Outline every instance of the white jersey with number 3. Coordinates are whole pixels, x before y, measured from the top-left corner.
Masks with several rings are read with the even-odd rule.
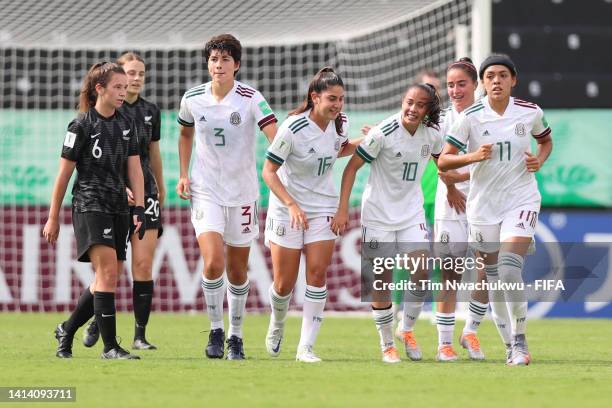
[[[334,121],[329,122],[327,128],[323,130],[309,118],[310,110],[301,114],[291,116],[283,122],[266,154],[267,159],[281,166],[277,173],[287,191],[309,218],[321,216],[334,216],[338,206],[338,193],[333,180],[333,173],[332,169],[339,152],[348,142],[348,119],[344,113],[340,113],[343,123],[341,134],[337,132]],[[271,191],[268,212],[268,216],[276,220],[289,220],[288,208]]]
[[[218,103],[211,93],[211,82],[193,88],[186,92],[182,98],[178,118],[180,124],[187,127],[195,127],[195,158],[191,170],[190,189],[194,199],[209,200],[217,204],[230,207],[251,204],[259,198],[259,187],[256,171],[255,150],[256,124],[261,129],[270,124],[276,122],[276,118],[266,101],[260,93],[238,81],[234,81],[234,88]]]
[[[421,179],[430,157],[438,157],[442,147],[442,137],[439,129],[420,125],[413,136],[402,125],[401,112],[384,120],[377,126],[372,128],[355,152],[366,162],[371,164],[371,171],[362,198],[362,211],[361,222],[363,226],[370,227],[385,231],[399,231],[424,222],[423,197],[421,186]]]
[[[491,108],[487,96],[464,111],[447,134],[446,141],[460,149],[465,149],[469,152],[477,151],[482,144],[492,144],[492,155],[490,159],[470,165],[470,189],[467,202],[467,215],[469,224],[499,224],[509,212],[519,207],[531,205],[538,212],[541,199],[534,173],[527,172],[525,161],[527,156],[525,152],[531,153],[531,137],[538,139],[550,135],[551,131],[544,117],[543,111],[535,104],[517,99],[511,98],[504,114],[500,115]]]

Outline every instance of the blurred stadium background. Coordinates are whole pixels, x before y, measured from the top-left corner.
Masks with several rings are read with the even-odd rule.
[[[432,69],[443,79],[447,63],[460,56],[472,56],[477,65],[489,51],[509,53],[519,68],[519,81],[514,95],[541,105],[553,130],[554,152],[537,176],[544,203],[536,239],[547,242],[590,242],[605,253],[598,267],[597,284],[580,302],[562,303],[531,302],[533,316],[612,317],[612,173],[609,156],[612,148],[609,125],[612,121],[612,58],[607,50],[612,39],[612,0],[593,0],[587,3],[577,0],[453,0],[319,1],[289,2],[269,0],[183,2],[172,0],[163,2],[99,1],[45,2],[0,0],[0,97],[0,311],[67,311],[94,275],[89,265],[76,262],[69,206],[71,195],[66,195],[60,239],[54,248],[46,244],[41,237],[66,126],[74,114],[82,77],[93,62],[115,58],[125,51],[139,51],[147,63],[147,77],[144,96],[162,108],[162,158],[168,195],[163,213],[165,222],[153,268],[157,284],[153,310],[162,311],[204,310],[199,281],[202,265],[190,220],[188,203],[179,200],[174,190],[178,174],[176,114],[182,94],[191,87],[209,80],[201,47],[212,35],[230,31],[239,38],[245,48],[239,79],[261,90],[281,119],[303,99],[309,79],[323,65],[333,65],[346,80],[346,109],[351,121],[351,137],[358,137],[361,124],[377,122],[399,108],[402,92],[421,70]],[[352,229],[338,241],[328,281],[328,311],[367,311],[359,296],[359,203],[368,172],[362,169],[353,192]],[[262,238],[252,248],[249,273],[252,283],[249,311],[267,311],[265,298],[271,277],[271,264]],[[118,288],[118,309],[131,311],[131,284],[125,272]],[[431,219],[436,181],[433,165],[423,183],[428,215]],[[261,169],[267,142],[260,136],[257,157]],[[293,308],[300,309],[304,288],[303,281],[293,299]],[[267,207],[268,191],[261,183],[261,207]],[[345,162],[336,164],[335,175],[338,182]]]

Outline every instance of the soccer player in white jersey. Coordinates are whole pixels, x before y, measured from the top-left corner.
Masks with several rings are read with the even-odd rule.
[[[463,167],[457,171],[453,170],[439,173],[435,204],[434,242],[440,258],[455,257],[467,257],[468,225],[465,210],[465,201],[469,191],[469,167]],[[478,83],[478,73],[470,58],[462,58],[450,64],[447,70],[446,81],[447,91],[452,105],[442,113],[441,129],[443,137],[463,111],[474,103],[474,96]],[[439,293],[439,297],[436,302],[436,315],[438,334],[438,350],[436,358],[440,361],[457,361],[457,355],[452,346],[452,339],[455,322],[456,292],[446,286],[447,281],[460,281],[460,275],[453,270],[442,268],[442,282],[446,284]],[[485,359],[476,333],[488,307],[488,292],[484,290],[472,292],[469,307],[469,314],[460,338],[460,343],[468,352],[470,358],[476,360]],[[502,292],[493,292],[492,295],[501,295],[501,299],[496,299],[492,302],[493,318],[506,345],[510,343],[509,319]],[[478,281],[485,281],[487,268],[478,271]]]
[[[313,349],[323,318],[323,312],[327,296],[326,283],[326,272],[331,262],[336,236],[329,227],[338,205],[338,195],[334,185],[332,169],[337,157],[353,154],[358,142],[348,143],[348,121],[346,115],[341,112],[344,101],[344,86],[341,78],[328,66],[318,72],[311,81],[306,98],[302,105],[292,112],[279,128],[276,138],[268,150],[262,176],[271,191],[265,231],[266,244],[271,248],[274,281],[269,291],[271,316],[265,347],[270,355],[279,356],[288,308],[298,274],[301,255],[305,256],[306,286],[301,333],[296,356],[297,361],[312,363],[321,361]]]
[[[519,285],[523,283],[522,272],[524,257],[534,236],[541,199],[534,173],[540,169],[552,150],[551,130],[546,121],[542,110],[535,104],[514,98],[510,95],[517,81],[517,70],[509,56],[495,54],[485,59],[479,70],[479,75],[486,92],[485,97],[464,111],[449,131],[443,153],[439,161],[440,170],[448,170],[470,165],[471,182],[467,203],[467,216],[470,227],[469,240],[483,257],[491,275],[490,270],[497,267],[498,281],[507,284]],[[504,292],[511,318],[512,342],[511,354],[508,359],[509,365],[528,365],[531,359],[525,338],[527,309],[526,295],[522,289]],[[537,141],[537,154],[531,153],[531,136]],[[467,154],[458,155],[459,151],[467,148]]]
[[[423,207],[423,197],[420,182],[430,156],[436,158],[442,148],[442,139],[439,128],[440,98],[431,84],[420,84],[409,87],[403,98],[401,111],[386,119],[370,130],[345,168],[342,180],[339,208],[331,228],[337,233],[343,233],[348,221],[349,196],[358,170],[366,163],[371,163],[371,171],[363,194],[361,219],[363,240],[361,249],[375,252],[385,246],[392,246],[393,254],[406,254],[414,258],[426,258],[429,248],[428,235]],[[427,279],[427,269],[422,265],[412,272],[411,281],[417,283],[417,287],[405,291],[401,335],[408,357],[412,360],[419,360],[423,357],[413,334],[413,327],[421,311],[426,291],[418,282]],[[393,340],[393,314],[388,291],[374,291],[372,305],[373,315],[380,338],[380,343],[384,362],[395,363],[401,361]]]
[[[241,61],[241,43],[229,33],[211,38],[206,44],[204,54],[212,81],[186,91],[182,99],[178,119],[180,126],[179,148],[180,176],[176,189],[181,199],[191,199],[191,217],[204,263],[202,285],[211,327],[205,354],[210,358],[222,358],[224,354],[224,339],[223,304],[225,295],[223,272],[227,271],[227,291],[230,325],[227,342],[227,358],[233,360],[244,359],[242,327],[249,288],[247,272],[250,246],[259,233],[257,203],[259,189],[256,171],[255,152],[256,124],[271,142],[276,132],[276,118],[263,96],[256,90],[235,80]],[[195,134],[195,158],[190,179],[188,174],[194,136]]]

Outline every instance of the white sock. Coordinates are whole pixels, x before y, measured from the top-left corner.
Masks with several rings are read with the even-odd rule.
[[[425,294],[426,294],[424,290],[420,290],[407,290],[405,296],[405,300],[403,304],[403,308],[402,331],[412,331],[415,324],[422,310],[424,302]]]
[[[382,351],[385,351],[388,347],[394,346],[393,333],[393,310],[390,305],[387,309],[376,309],[372,308],[372,313],[380,339],[380,346]]]
[[[452,345],[452,337],[454,332],[455,324],[455,313],[446,313],[436,312],[436,316],[438,335],[438,343],[439,347],[446,345]]]
[[[505,295],[511,317],[512,331],[513,336],[525,334],[526,326],[526,319],[528,307],[525,290],[516,289],[518,290],[506,291]],[[523,283],[522,272],[524,261],[523,257],[517,254],[509,252],[500,252],[499,257],[499,265],[498,267],[500,279],[505,283]]]
[[[223,314],[223,304],[225,292],[224,289],[224,280],[222,276],[214,280],[209,280],[203,277],[201,285],[203,290],[208,314],[211,326],[211,330],[219,329],[224,329]]]
[[[488,308],[488,304],[479,302],[471,298],[469,305],[469,313],[462,333],[476,333],[480,324],[485,315]]]
[[[491,307],[491,316],[497,328],[499,334],[505,344],[511,344],[510,317],[506,303],[505,297],[503,291],[499,290],[489,290],[489,303]],[[499,278],[497,265],[485,265],[484,269],[487,276],[487,283],[500,282]]]
[[[318,334],[323,320],[323,313],[327,296],[326,286],[318,287],[307,285],[306,288],[305,300],[303,306],[303,315],[300,339],[298,348],[305,346],[314,346]]]
[[[271,310],[271,321],[278,329],[284,325],[289,307],[290,301],[292,296],[292,292],[285,296],[278,295],[274,289],[272,284],[269,289],[269,299]]]
[[[245,283],[241,285],[234,285],[228,282],[227,292],[229,319],[230,326],[228,336],[229,337],[234,335],[240,338],[243,338],[243,323],[247,299],[250,287],[250,283],[248,278]]]

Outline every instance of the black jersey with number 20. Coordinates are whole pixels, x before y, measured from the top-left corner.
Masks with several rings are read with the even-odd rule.
[[[138,128],[140,159],[144,177],[145,195],[147,197],[152,196],[157,198],[158,190],[154,174],[151,167],[150,160],[149,149],[151,142],[156,142],[160,140],[160,110],[156,105],[140,97],[132,104],[125,101],[120,110],[124,113],[128,113],[134,120]]]
[[[108,214],[129,213],[126,190],[126,173],[128,156],[139,155],[138,144],[138,132],[133,119],[117,109],[112,117],[106,118],[100,115],[93,107],[86,112],[82,113],[68,125],[68,130],[64,140],[61,157],[76,162],[77,176],[72,189],[73,198],[72,203],[74,211],[83,212],[100,212]]]

